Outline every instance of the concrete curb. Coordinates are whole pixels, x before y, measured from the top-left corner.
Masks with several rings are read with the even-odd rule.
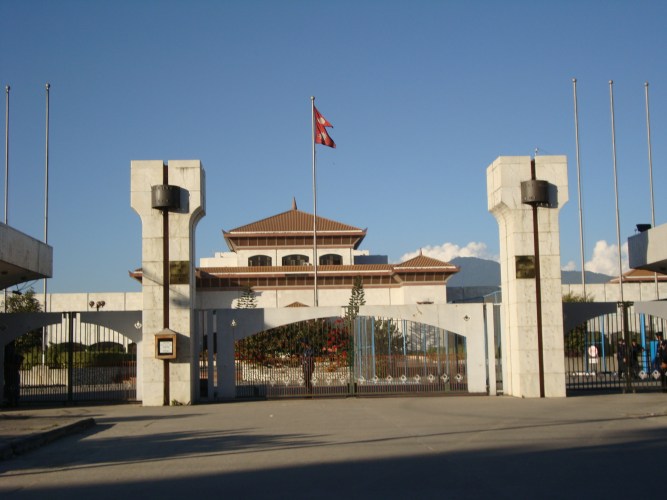
[[[12,439],[8,442],[4,444],[0,444],[0,460],[6,460],[18,455],[20,455],[43,446],[56,440],[88,429],[96,425],[94,418],[85,418],[45,431],[38,432],[21,437]]]

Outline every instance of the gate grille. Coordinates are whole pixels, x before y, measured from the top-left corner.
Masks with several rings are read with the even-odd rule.
[[[384,318],[359,317],[352,322],[343,318],[332,318],[300,322],[273,329],[236,342],[235,351],[236,397],[262,397],[275,398],[288,397],[365,396],[403,394],[421,394],[455,392],[467,393],[465,338],[438,328],[409,321]]]
[[[565,350],[566,380],[568,392],[582,390],[613,391],[639,390],[647,391],[660,389],[660,373],[657,361],[657,348],[656,333],[665,332],[665,319],[641,314],[635,314],[631,305],[628,314],[628,328],[630,339],[635,341],[634,348],[632,343],[625,351],[626,355],[622,356],[624,348],[618,342],[623,338],[621,312],[592,318],[565,334]]]
[[[81,323],[75,313],[65,313],[61,323],[53,325],[27,333],[8,345],[5,354],[5,359],[14,358],[16,371],[8,376],[20,387],[19,402],[111,401],[136,400],[136,345],[119,333],[103,326]]]

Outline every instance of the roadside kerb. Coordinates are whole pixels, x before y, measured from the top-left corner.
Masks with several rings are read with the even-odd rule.
[[[90,428],[96,425],[94,418],[84,418],[60,425],[54,428],[47,430],[34,432],[23,436],[12,438],[4,443],[0,443],[0,460],[5,460],[43,446],[60,438],[74,434]]]

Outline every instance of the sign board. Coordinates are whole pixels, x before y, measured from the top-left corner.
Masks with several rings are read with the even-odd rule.
[[[169,261],[169,283],[173,285],[185,285],[189,284],[190,280],[190,261]]]
[[[596,346],[592,345],[588,347],[589,362],[592,364],[597,364],[598,362],[598,350]]]
[[[155,335],[155,357],[158,359],[175,359],[177,355],[177,342],[175,333],[160,333]]]
[[[525,256],[519,256],[515,256],[515,261],[516,279],[534,279],[536,276],[536,268],[535,257],[531,255]]]

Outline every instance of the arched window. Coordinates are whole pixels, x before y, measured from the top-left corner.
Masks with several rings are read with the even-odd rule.
[[[319,257],[319,264],[322,265],[342,265],[342,256],[341,256],[337,254],[326,254]]]
[[[255,255],[248,258],[248,266],[252,267],[257,266],[272,266],[272,257],[265,255]]]
[[[282,266],[298,266],[307,265],[309,262],[309,257],[305,255],[295,254],[290,255],[282,257]]]

